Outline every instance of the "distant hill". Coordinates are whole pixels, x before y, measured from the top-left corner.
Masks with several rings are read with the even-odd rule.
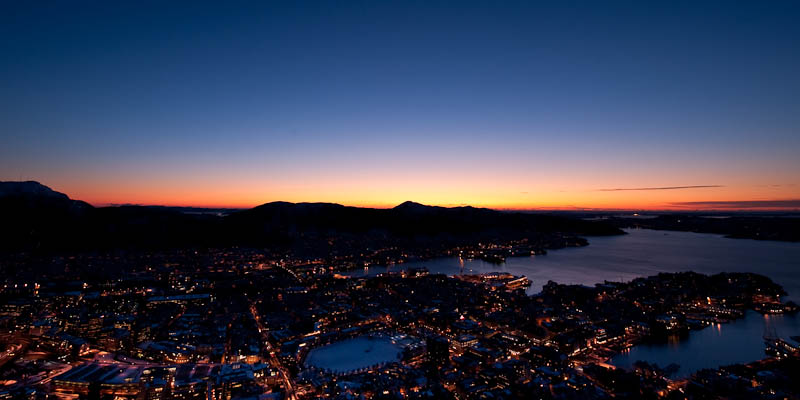
[[[66,196],[34,181],[24,182],[0,182],[0,242],[0,249],[22,249],[37,248],[46,244],[42,241],[51,242],[61,236],[69,234],[71,227],[79,226],[86,217],[93,207],[85,202],[73,200]]]
[[[544,248],[551,248],[578,243],[577,235],[615,235],[623,232],[609,225],[561,216],[498,211],[484,208],[464,207],[445,208],[406,202],[392,209],[359,208],[327,203],[301,203],[271,202],[251,209],[221,213],[188,213],[180,208],[139,206],[95,207],[68,197],[36,182],[1,182],[0,187],[0,213],[7,222],[0,229],[0,251],[85,251],[124,248],[158,248],[243,246],[285,248],[296,253],[317,256],[336,253],[345,253],[354,249],[393,246],[401,248],[432,248],[499,239],[528,239]]]
[[[699,214],[680,214],[672,213],[645,219],[637,218],[614,217],[607,220],[611,224],[623,228],[639,228],[721,234],[730,238],[800,242],[800,217],[793,213],[786,214],[776,213],[758,215],[716,214],[707,215]]]
[[[206,236],[209,231],[213,231],[215,217],[193,216],[171,209],[141,206],[94,207],[85,202],[71,199],[65,195],[37,182],[0,182],[0,216],[3,222],[0,226],[0,251],[86,251],[116,248],[143,248],[189,246],[208,244],[213,244],[212,238]]]
[[[48,187],[35,181],[23,181],[21,182],[0,182],[0,200],[7,202],[14,202],[15,207],[27,208],[48,207],[68,209],[76,211],[93,207],[84,201],[72,200],[66,195],[62,193],[54,191]]]
[[[499,211],[484,208],[458,207],[449,208],[423,205],[409,201],[390,209],[359,208],[327,203],[298,203],[274,202],[232,214],[227,218],[238,227],[245,227],[254,234],[258,231],[269,232],[280,230],[289,232],[334,231],[357,233],[380,231],[399,236],[411,236],[448,234],[457,236],[494,232],[502,233],[519,232],[536,233],[559,232],[583,235],[599,235],[620,234],[619,230],[609,226],[566,217]]]

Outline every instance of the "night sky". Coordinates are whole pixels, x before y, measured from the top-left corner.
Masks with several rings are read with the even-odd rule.
[[[274,200],[335,202],[352,205],[392,206],[406,200],[443,205],[467,204],[500,208],[800,208],[800,1],[538,2],[485,1],[239,2],[9,1],[0,4],[0,180],[34,180],[93,204],[149,204],[247,207]]]

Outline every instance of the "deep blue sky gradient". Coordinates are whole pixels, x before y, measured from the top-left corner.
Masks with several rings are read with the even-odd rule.
[[[800,172],[800,1],[551,2],[438,1],[290,2],[55,2],[5,1],[0,8],[0,179],[33,178],[70,188],[81,177],[102,186],[118,179],[195,179],[198,173],[222,180],[237,176],[268,179],[312,179],[324,173],[367,180],[360,169],[370,168],[376,176],[407,167],[409,186],[425,165],[447,177],[450,170],[512,172],[523,191],[549,173],[597,169],[599,183],[586,191],[608,186],[616,173],[622,185],[715,185],[798,184]],[[634,164],[654,178],[651,184],[628,172]],[[691,170],[703,170],[701,182],[692,179]]]

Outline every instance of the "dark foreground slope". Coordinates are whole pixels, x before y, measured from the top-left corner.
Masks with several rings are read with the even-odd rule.
[[[240,246],[282,248],[301,254],[318,255],[345,253],[358,248],[379,248],[389,246],[401,248],[430,248],[498,239],[528,239],[545,249],[580,243],[579,235],[606,235],[621,234],[620,230],[609,225],[558,216],[503,212],[471,207],[443,208],[408,202],[391,209],[358,208],[326,203],[298,203],[274,202],[225,216],[210,214],[187,214],[171,208],[142,206],[96,207],[67,197],[35,182],[4,182],[0,188],[0,216],[4,220],[0,232],[0,249],[7,252],[30,251],[84,251],[114,249],[137,249]]]

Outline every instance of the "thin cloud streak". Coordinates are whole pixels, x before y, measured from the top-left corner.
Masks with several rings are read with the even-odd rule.
[[[725,186],[719,185],[693,185],[689,186],[680,186],[658,187],[653,187],[631,188],[616,188],[598,189],[594,191],[606,192],[619,191],[647,191],[670,190],[692,189],[703,188],[719,188]]]
[[[800,209],[800,199],[795,199],[791,200],[763,200],[741,201],[702,201],[680,202],[669,203],[673,206],[695,208],[722,209],[749,209],[758,208],[781,209]]]

